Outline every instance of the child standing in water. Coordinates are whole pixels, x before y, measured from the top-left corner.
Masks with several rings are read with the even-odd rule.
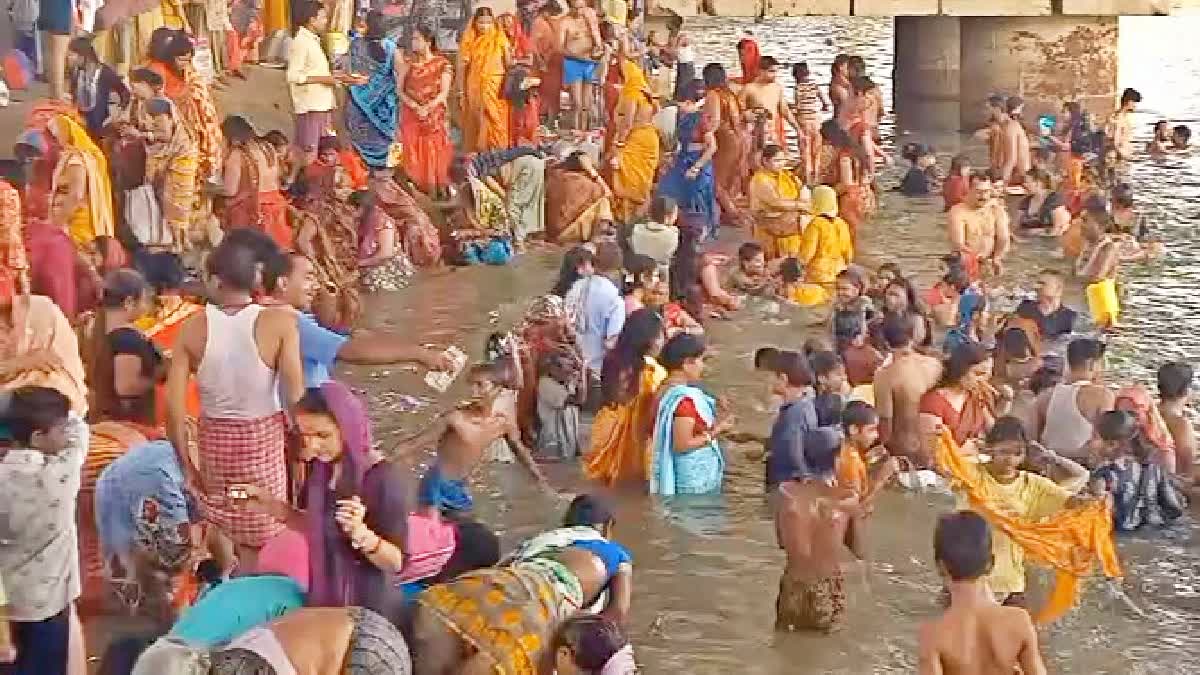
[[[934,551],[936,564],[949,589],[951,604],[941,617],[921,626],[919,637],[919,674],[926,675],[948,674],[965,675],[1020,672],[1026,675],[1045,675],[1047,671],[1038,650],[1038,637],[1029,614],[1021,608],[1001,606],[988,589],[987,578],[993,567],[993,546],[989,524],[979,515],[970,511],[960,511],[939,518],[934,537]]]
[[[536,438],[536,447],[540,457],[559,460],[573,459],[580,454],[579,428],[580,424],[580,409],[584,392],[581,367],[571,368],[571,355],[558,350],[545,355],[539,365],[540,376],[538,380],[537,397],[538,430]]]

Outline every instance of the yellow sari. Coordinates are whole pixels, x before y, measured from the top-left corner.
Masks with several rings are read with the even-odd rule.
[[[607,405],[598,412],[592,427],[590,452],[585,459],[584,472],[590,479],[611,483],[648,479],[651,458],[648,449],[655,413],[653,405],[657,390],[668,374],[654,359],[647,356],[641,374],[638,394],[630,401],[619,405]]]
[[[775,171],[761,169],[755,173],[749,188],[750,207],[754,222],[753,237],[761,245],[768,260],[786,257],[798,257],[801,246],[801,235],[799,229],[799,215],[795,211],[778,208],[785,202],[795,202],[801,198],[803,187],[791,170]]]
[[[653,191],[655,178],[660,158],[660,143],[658,131],[651,121],[647,122],[640,120],[642,111],[653,111],[654,107],[648,99],[649,84],[641,68],[628,59],[623,59],[621,65],[623,82],[617,105],[617,111],[630,110],[632,128],[625,139],[624,145],[613,150],[618,163],[613,173],[611,188],[615,198],[613,207],[615,217],[624,222],[632,222]]]
[[[806,281],[817,284],[832,285],[836,280],[837,275],[847,268],[854,258],[854,248],[849,226],[844,220],[838,217],[837,196],[832,188],[822,185],[815,189],[813,195],[813,211],[815,215],[803,232],[797,257],[806,265]]]
[[[956,491],[964,493],[971,508],[1023,550],[1028,558],[1056,570],[1054,587],[1044,606],[1034,617],[1035,623],[1044,624],[1057,620],[1073,607],[1079,592],[1081,577],[1091,574],[1096,567],[1108,578],[1121,578],[1122,572],[1112,534],[1112,518],[1108,504],[1102,500],[1092,501],[1076,507],[1065,507],[1046,517],[1035,520],[1015,514],[1005,507],[1006,499],[998,493],[995,480],[986,475],[986,469],[966,461],[960,453],[951,433],[947,430],[943,432],[935,447],[935,459],[940,472],[949,477]]]
[[[495,23],[487,32],[479,32],[472,21],[460,41],[459,57],[465,65],[464,79],[462,83],[463,103],[459,122],[463,132],[463,150],[467,153],[509,148],[510,103],[501,96],[506,73],[506,61],[511,48],[508,38]]]
[[[107,159],[82,126],[67,115],[58,115],[50,123],[54,129],[56,137],[62,140],[61,154],[53,175],[52,199],[57,199],[68,167],[75,165],[81,166],[86,176],[86,189],[85,202],[68,215],[68,233],[78,248],[87,249],[98,236],[115,237],[115,229],[112,204],[112,192]]]

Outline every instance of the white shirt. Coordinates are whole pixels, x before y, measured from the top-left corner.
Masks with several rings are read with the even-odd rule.
[[[8,618],[14,621],[35,622],[54,617],[81,595],[81,586],[76,518],[77,497],[81,486],[81,475],[89,443],[89,426],[73,411],[68,417],[66,429],[67,445],[59,454],[47,454],[35,449],[13,448],[0,461],[0,483],[4,488],[0,493],[0,576],[4,579],[8,597]]]
[[[330,64],[317,35],[305,27],[300,27],[290,44],[286,76],[295,114],[331,111],[335,108],[336,102],[333,85],[325,84],[303,84],[311,76],[328,76],[332,74]]]

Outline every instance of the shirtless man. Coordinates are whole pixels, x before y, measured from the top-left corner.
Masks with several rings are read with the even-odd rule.
[[[1159,409],[1165,423],[1174,441],[1176,461],[1176,473],[1191,483],[1196,478],[1193,474],[1197,440],[1196,435],[1188,414],[1194,372],[1189,363],[1177,361],[1167,363],[1160,367],[1157,373],[1157,381],[1160,401]]]
[[[924,440],[920,426],[919,402],[922,396],[936,385],[942,374],[942,365],[939,359],[919,353],[913,345],[913,323],[900,315],[888,313],[882,321],[881,332],[885,343],[891,351],[891,361],[877,370],[873,384],[876,410],[879,416],[881,441],[894,456],[910,458],[921,469],[932,463],[924,448]]]
[[[950,593],[950,606],[940,617],[921,626],[919,636],[919,674],[924,675],[1010,675],[1018,671],[1024,675],[1043,675],[1047,672],[1039,652],[1037,634],[1028,612],[1021,608],[1001,606],[987,587],[986,578],[993,565],[992,540],[989,524],[979,515],[969,510],[940,517],[934,536],[935,561]]]
[[[411,457],[437,443],[437,458],[422,478],[418,490],[418,506],[425,512],[460,513],[469,512],[475,504],[467,486],[467,479],[481,460],[485,449],[497,440],[507,439],[520,462],[530,471],[540,488],[549,493],[555,493],[534,461],[528,448],[521,442],[515,419],[501,412],[495,412],[496,400],[502,390],[501,382],[507,377],[503,367],[496,364],[481,364],[473,367],[469,375],[474,397],[467,405],[446,415],[443,424],[435,424],[398,446],[397,455]]]
[[[851,489],[836,486],[835,468],[840,449],[840,436],[833,428],[825,427],[806,432],[804,439],[804,456],[811,476],[781,483],[774,495],[776,530],[779,544],[787,554],[786,567],[781,577],[777,608],[776,631],[809,630],[828,634],[840,629],[846,605],[841,553],[846,548],[860,561],[864,556],[861,519],[865,516],[858,495]]]
[[[563,61],[563,85],[567,87],[572,103],[572,129],[577,130],[589,130],[593,121],[592,94],[601,60],[604,56],[603,41],[599,28],[599,20],[595,10],[588,6],[587,0],[572,0],[570,13],[559,23],[559,40]]]
[[[802,142],[803,136],[800,126],[787,103],[782,86],[777,81],[778,63],[772,56],[764,56],[760,61],[760,70],[755,80],[745,85],[739,95],[744,110],[751,111],[763,111],[767,117],[765,145],[778,145],[786,151],[788,147],[784,122],[790,125]]]
[[[972,280],[978,279],[985,267],[993,274],[998,274],[1002,270],[1001,263],[1009,248],[1011,238],[1006,219],[1002,221],[990,203],[992,184],[987,176],[981,173],[973,173],[969,179],[969,189],[963,202],[952,206],[948,213],[948,238],[953,249],[961,254],[965,268]]]
[[[190,489],[206,503],[206,516],[236,547],[240,563],[252,570],[260,547],[283,527],[268,516],[247,513],[227,500],[226,490],[231,484],[252,483],[261,485],[276,499],[287,500],[288,473],[285,452],[286,423],[283,411],[295,405],[305,393],[295,312],[289,308],[256,305],[251,294],[262,282],[256,251],[246,243],[235,239],[223,241],[208,257],[208,269],[215,282],[208,306],[182,324],[169,365],[166,383],[168,437],[175,449]],[[194,374],[201,404],[197,459],[188,452],[187,387]]]
[[[850,56],[845,54],[838,54],[833,61],[831,72],[831,80],[829,86],[829,98],[832,102],[834,115],[838,117],[841,113],[841,109],[847,104],[852,94],[849,76],[849,66]]]
[[[1038,436],[1044,446],[1073,460],[1082,462],[1088,460],[1094,425],[1101,413],[1114,409],[1116,395],[1102,384],[1105,344],[1093,338],[1078,338],[1069,343],[1067,351],[1068,371],[1065,382],[1043,392],[1039,395],[1036,408]]]
[[[1020,120],[1024,104],[1020,97],[1009,97],[1005,103],[1004,113],[999,117],[1003,148],[1003,156],[997,176],[1000,183],[996,188],[1001,191],[1012,185],[1023,185],[1025,176],[1032,167],[1030,145],[1028,135]]]
[[[1005,160],[1005,147],[1002,142],[1004,122],[1007,117],[1005,110],[1006,100],[1003,96],[993,95],[987,98],[984,108],[985,114],[985,126],[975,133],[976,138],[988,143],[989,153],[989,167],[998,173],[1002,170]]]

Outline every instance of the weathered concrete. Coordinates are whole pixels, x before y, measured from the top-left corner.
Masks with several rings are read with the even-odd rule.
[[[939,129],[956,129],[960,120],[960,96],[961,40],[959,19],[951,17],[910,17],[898,16],[895,20],[895,69],[894,98],[898,124],[904,128]]]
[[[1061,13],[1065,15],[1082,15],[1101,16],[1124,15],[1169,15],[1172,11],[1172,0],[1062,0]]]
[[[942,0],[940,14],[948,16],[1047,16],[1052,14],[1051,0],[994,0],[984,3],[977,0]]]
[[[1116,95],[1118,70],[1117,17],[1007,17],[963,17],[961,21],[961,118],[964,129],[981,124],[984,100],[993,93],[1022,96],[1026,101],[1026,118],[1045,112],[1057,112],[1063,101],[1078,100],[1096,115],[1110,112]]]
[[[854,0],[854,16],[926,16],[939,14],[940,0]]]

